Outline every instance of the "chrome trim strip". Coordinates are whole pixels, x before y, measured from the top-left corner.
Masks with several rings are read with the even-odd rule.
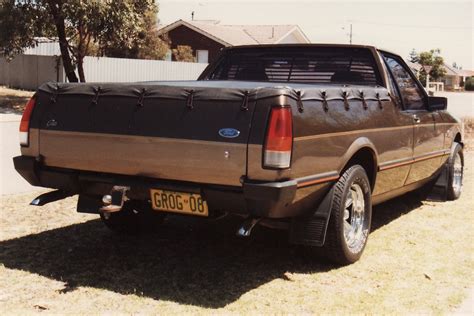
[[[309,176],[293,179],[297,181],[297,188],[307,187],[307,186],[324,183],[332,181],[339,179],[339,173],[336,171],[330,171],[332,172],[328,172]]]
[[[440,150],[411,158],[406,158],[394,160],[383,163],[378,165],[379,171],[382,171],[411,164],[422,161],[436,158],[449,154],[449,151],[445,150]]]
[[[303,141],[322,138],[327,137],[339,136],[343,136],[355,134],[360,133],[367,133],[385,131],[399,130],[404,129],[417,127],[432,126],[435,124],[430,122],[429,124],[425,124],[411,125],[391,127],[379,128],[364,129],[348,131],[341,132],[327,133],[322,134],[305,136],[295,137],[293,141]],[[436,123],[436,126],[445,125],[454,125],[457,123]]]

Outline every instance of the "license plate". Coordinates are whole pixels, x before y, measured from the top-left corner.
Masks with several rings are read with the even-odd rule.
[[[191,215],[202,216],[208,216],[208,206],[206,202],[202,198],[200,194],[179,192],[162,190],[156,189],[151,189],[151,195],[152,207],[154,210],[172,212]]]

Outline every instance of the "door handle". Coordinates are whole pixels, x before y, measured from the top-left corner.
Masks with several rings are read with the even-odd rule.
[[[415,123],[420,123],[421,121],[421,120],[417,115],[413,115],[414,124]]]

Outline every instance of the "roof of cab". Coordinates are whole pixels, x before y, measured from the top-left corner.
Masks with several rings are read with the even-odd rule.
[[[367,45],[342,44],[333,44],[323,43],[319,43],[317,44],[274,44],[252,45],[242,45],[227,47],[223,49],[228,50],[236,49],[253,48],[266,48],[287,47],[323,47],[346,48],[361,48],[377,50],[377,48],[373,46]]]

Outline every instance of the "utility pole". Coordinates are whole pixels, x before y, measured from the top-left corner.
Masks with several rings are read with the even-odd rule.
[[[191,12],[191,18],[193,22],[194,20],[194,11]]]
[[[350,44],[352,44],[353,32],[352,22],[351,24],[350,22],[350,28],[349,33],[346,33],[347,36],[349,36],[349,40]],[[343,30],[346,30],[346,27],[342,27]]]
[[[353,35],[352,30],[352,22],[350,25],[350,35],[349,33],[350,37],[350,43],[352,46],[352,33]]]

